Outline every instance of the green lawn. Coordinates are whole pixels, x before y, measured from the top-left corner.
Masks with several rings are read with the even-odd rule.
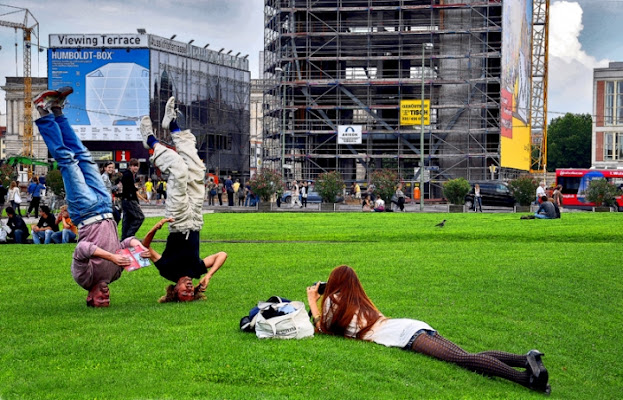
[[[261,340],[238,330],[239,319],[257,302],[275,294],[306,302],[305,286],[326,278],[333,267],[345,263],[355,268],[372,300],[386,316],[422,319],[468,351],[499,350],[522,353],[536,347],[544,352],[552,387],[551,399],[620,399],[623,392],[623,213],[568,213],[560,221],[520,220],[518,214],[319,213],[241,214],[206,214],[201,254],[226,251],[230,258],[209,284],[206,301],[187,304],[157,304],[167,284],[154,267],[127,273],[111,285],[111,308],[98,310],[85,307],[86,292],[73,281],[69,268],[74,245],[0,245],[0,399],[258,399],[525,399],[543,396],[504,380],[485,377],[421,355],[373,344],[320,335],[300,341]],[[139,233],[141,238],[157,219],[149,218]],[[433,227],[445,217],[448,221],[444,228]],[[165,243],[158,241],[153,246],[161,251]],[[156,239],[166,239],[165,230],[159,232]]]

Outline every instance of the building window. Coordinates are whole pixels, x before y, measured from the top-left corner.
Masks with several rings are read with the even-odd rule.
[[[604,134],[604,161],[623,160],[623,132],[608,132]]]
[[[605,84],[605,100],[604,104],[605,108],[604,113],[605,123],[608,125],[623,125],[623,81],[607,81]]]

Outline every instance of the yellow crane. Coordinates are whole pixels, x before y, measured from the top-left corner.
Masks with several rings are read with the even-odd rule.
[[[33,136],[32,113],[32,88],[31,65],[31,41],[33,36],[37,38],[37,47],[39,47],[39,23],[33,15],[28,9],[2,4],[0,4],[0,25],[22,31],[23,33],[23,64],[24,86],[24,119],[23,123],[24,131],[24,138],[23,142],[22,155],[29,157],[33,157]],[[29,166],[29,178],[32,173],[32,166]]]
[[[534,174],[543,173],[545,177],[547,162],[547,104],[548,82],[548,43],[549,21],[549,6],[550,0],[533,0],[532,46],[532,67],[531,76],[532,80],[531,97],[531,142],[532,147],[531,156],[530,171]]]

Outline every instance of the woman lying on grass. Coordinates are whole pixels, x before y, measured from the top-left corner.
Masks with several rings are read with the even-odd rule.
[[[519,355],[498,351],[487,351],[479,353],[469,353],[440,335],[426,323],[419,320],[387,318],[378,310],[366,294],[354,270],[350,266],[342,265],[332,270],[326,285],[320,311],[317,303],[321,296],[318,290],[320,282],[307,288],[308,301],[316,328],[319,332],[374,342],[390,347],[398,347],[427,355],[485,375],[501,377],[534,390],[549,394],[548,373],[541,360],[542,353],[537,350],[531,350],[525,355]],[[514,368],[525,368],[524,372]]]

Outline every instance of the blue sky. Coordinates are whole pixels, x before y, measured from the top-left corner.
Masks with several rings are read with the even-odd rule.
[[[60,3],[47,0],[4,0],[9,4],[29,9],[39,22],[41,43],[46,46],[49,33],[135,33],[137,28],[145,28],[148,32],[167,37],[177,34],[176,40],[185,41],[195,39],[195,44],[202,46],[208,42],[213,49],[232,49],[234,53],[249,54],[250,66],[252,77],[258,77],[258,66],[259,54],[263,47],[263,0],[106,0],[64,0]],[[552,1],[550,7],[550,38],[548,110],[550,118],[560,116],[567,112],[592,113],[592,68],[607,66],[609,61],[623,61],[623,0],[577,0],[573,1]],[[15,48],[16,36],[18,43],[18,74],[22,74],[21,32],[16,35],[13,29],[0,27],[0,85],[5,85],[5,76],[15,76],[16,66]],[[46,76],[45,55],[32,55],[32,76]],[[5,113],[4,93],[0,91],[0,112]]]

